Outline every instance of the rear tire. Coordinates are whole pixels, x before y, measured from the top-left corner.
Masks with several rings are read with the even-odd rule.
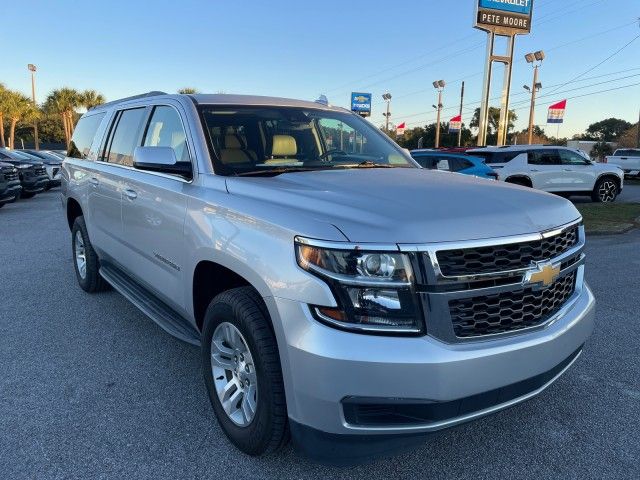
[[[89,293],[99,292],[108,289],[108,283],[99,275],[99,259],[90,242],[83,216],[80,216],[75,219],[72,229],[72,251],[74,267],[78,283],[83,290]]]
[[[24,199],[28,199],[34,197],[35,195],[35,193],[31,192],[27,192],[23,191],[20,196],[20,198]]]
[[[597,181],[591,196],[592,200],[599,203],[610,203],[615,201],[619,193],[619,184],[617,180],[612,177],[602,177]]]
[[[244,453],[256,456],[275,451],[283,447],[289,440],[288,418],[280,360],[275,336],[270,325],[267,308],[259,294],[251,287],[239,287],[219,294],[211,302],[205,314],[202,338],[202,366],[206,388],[219,424],[231,442]],[[250,406],[245,406],[244,401],[251,401]],[[248,389],[255,385],[255,392]],[[245,388],[239,388],[244,382]]]

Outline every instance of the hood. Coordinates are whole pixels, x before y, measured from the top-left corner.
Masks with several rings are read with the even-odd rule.
[[[227,177],[227,187],[230,194],[253,198],[261,203],[267,217],[269,204],[289,208],[292,216],[299,215],[335,225],[351,242],[406,243],[419,243],[470,240],[539,232],[557,227],[575,220],[581,216],[570,202],[560,197],[526,188],[460,174],[421,169],[397,168],[393,169],[359,169],[288,173],[272,177]]]

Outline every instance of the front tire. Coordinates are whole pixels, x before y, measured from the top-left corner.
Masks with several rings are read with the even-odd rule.
[[[75,272],[78,283],[83,290],[89,293],[94,293],[108,289],[108,283],[99,275],[99,260],[97,255],[90,242],[83,216],[80,216],[75,219],[72,229],[72,250]]]
[[[603,177],[597,181],[591,196],[594,202],[603,203],[609,203],[614,202],[619,193],[619,185],[617,181],[611,177]]]
[[[24,199],[28,199],[34,197],[36,194],[32,192],[27,192],[23,191],[20,196],[20,198]]]
[[[202,342],[202,366],[206,388],[219,424],[232,443],[243,452],[256,456],[278,450],[288,442],[289,436],[285,396],[280,361],[275,336],[270,325],[267,308],[258,293],[251,287],[240,287],[219,294],[212,300],[205,314]]]

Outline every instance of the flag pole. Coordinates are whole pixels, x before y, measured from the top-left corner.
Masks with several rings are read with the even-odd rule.
[[[463,107],[464,97],[465,87],[465,83],[466,82],[462,81],[461,93],[460,104],[460,109],[459,111],[461,120],[460,129],[458,133],[458,137],[457,146],[459,147],[461,146],[462,126],[462,119]]]

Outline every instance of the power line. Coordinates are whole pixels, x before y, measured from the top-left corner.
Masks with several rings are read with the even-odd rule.
[[[588,73],[594,70],[605,63],[609,60],[614,57],[619,53],[623,51],[639,38],[640,38],[640,33],[623,46],[610,55],[606,58],[594,66],[588,69],[572,79],[564,83],[551,92],[549,93],[553,93],[564,86],[574,82]]]

